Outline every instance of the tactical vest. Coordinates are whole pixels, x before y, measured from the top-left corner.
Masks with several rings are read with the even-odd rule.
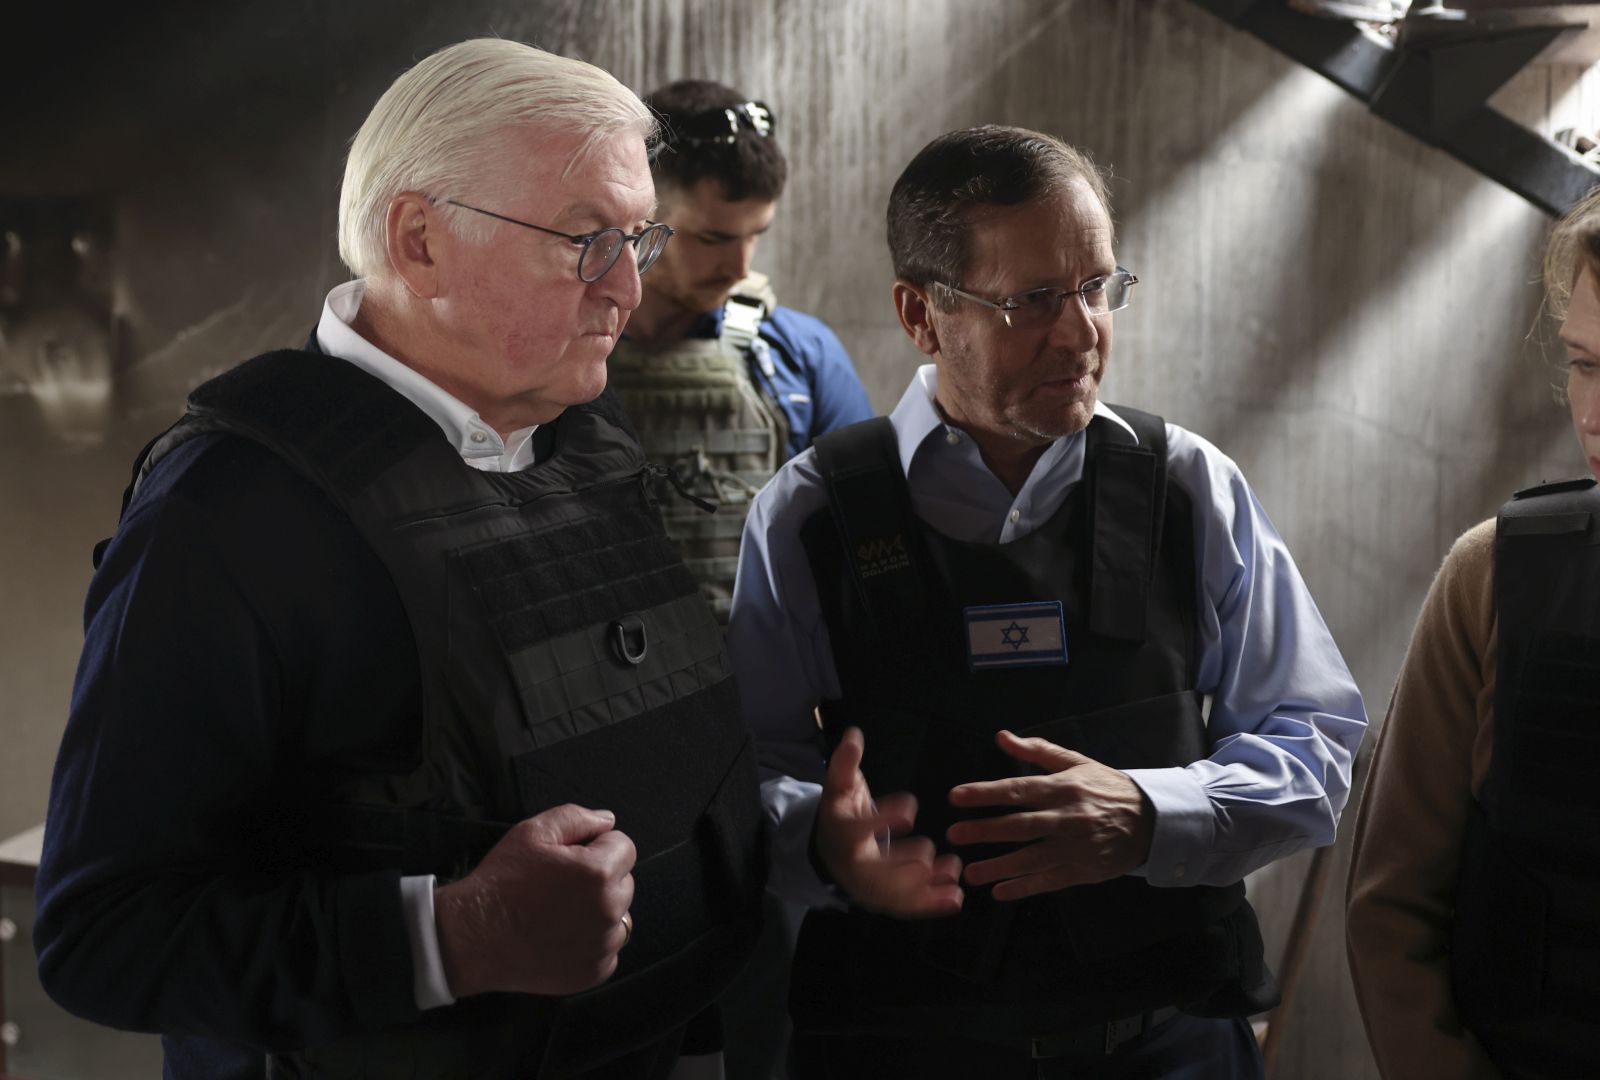
[[[821,706],[824,740],[833,746],[849,724],[865,732],[864,774],[874,792],[908,790],[918,797],[917,832],[949,851],[944,831],[958,818],[978,815],[950,808],[947,791],[956,784],[1035,771],[1000,753],[993,740],[998,729],[1045,738],[1119,769],[1184,766],[1209,754],[1196,677],[1196,593],[1192,506],[1186,494],[1167,482],[1165,426],[1159,417],[1118,409],[1140,434],[1138,443],[1115,423],[1096,417],[1088,430],[1085,475],[1042,528],[1006,544],[967,543],[945,537],[915,517],[890,422],[871,420],[818,439],[815,446],[831,502],[801,529],[831,638],[842,696]],[[1244,1015],[1272,1005],[1276,996],[1242,882],[1229,887],[1156,888],[1133,876],[998,904],[988,889],[968,888],[959,916],[906,922],[859,912],[811,912],[802,930],[795,977],[796,1027],[959,1031],[970,1037],[1009,1043],[1172,1005],[1212,1017]],[[994,645],[979,647],[981,618],[1043,603],[1058,608],[1066,663],[1022,651],[1028,617],[1019,612]],[[1000,854],[1009,844],[957,849],[966,863]]]
[[[756,771],[719,629],[664,534],[647,489],[651,471],[609,399],[565,411],[555,423],[553,452],[528,470],[506,475],[468,467],[429,418],[385,384],[350,364],[311,353],[280,352],[257,358],[197,388],[185,418],[146,452],[145,471],[182,439],[216,429],[259,442],[318,485],[350,518],[395,582],[415,638],[422,686],[423,734],[413,762],[395,773],[353,772],[329,779],[325,799],[302,832],[281,838],[285,857],[330,874],[385,868],[452,879],[466,873],[513,823],[565,802],[611,809],[636,846],[634,932],[610,981],[591,991],[560,998],[494,993],[425,1012],[412,1024],[269,1059],[269,1076],[560,1077],[576,1073],[673,1031],[711,1001],[739,969],[757,931],[764,868]]]
[[[784,461],[789,425],[770,388],[774,365],[767,342],[758,335],[760,322],[777,304],[763,275],[750,275],[726,302],[719,338],[688,338],[659,349],[625,337],[618,342],[608,362],[608,383],[617,394],[649,458],[675,473],[677,485],[716,510],[711,514],[676,495],[663,479],[657,487],[664,525],[723,626],[727,622],[743,527],[751,499]]]
[[[1479,798],[1469,815],[1452,925],[1451,973],[1461,1016],[1507,1076],[1556,1077],[1594,1076],[1600,1056],[1600,778],[1600,491],[1590,479],[1525,489],[1502,507],[1497,520],[1494,579],[1498,643],[1492,760]]]

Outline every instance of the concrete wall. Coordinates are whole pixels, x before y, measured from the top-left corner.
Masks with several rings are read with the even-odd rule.
[[[131,455],[176,414],[190,385],[256,351],[302,339],[326,289],[344,277],[331,240],[343,146],[382,87],[413,59],[459,38],[493,31],[593,60],[641,91],[674,77],[703,74],[737,84],[774,105],[794,179],[761,258],[787,303],[822,315],[840,331],[879,407],[891,407],[918,358],[893,321],[881,216],[897,171],[928,138],[953,127],[993,120],[1050,129],[1087,148],[1113,172],[1121,261],[1142,277],[1134,306],[1121,315],[1105,396],[1158,411],[1216,441],[1239,461],[1294,552],[1374,711],[1380,718],[1419,603],[1449,541],[1520,485],[1582,469],[1535,341],[1537,255],[1548,223],[1531,206],[1379,121],[1334,87],[1181,0],[657,0],[318,4],[171,5],[90,29],[58,21],[45,32],[73,38],[73,62],[60,65],[48,39],[0,78],[0,196],[97,195],[112,205],[111,292],[124,343],[113,395],[103,411],[65,416],[22,386],[23,357],[0,350],[0,837],[38,822],[70,689],[91,543],[111,530]],[[1281,1075],[1308,1078],[1373,1076],[1344,969],[1341,920],[1343,844],[1304,987],[1293,1011]],[[1251,882],[1275,953],[1282,945],[1306,856],[1269,868]]]

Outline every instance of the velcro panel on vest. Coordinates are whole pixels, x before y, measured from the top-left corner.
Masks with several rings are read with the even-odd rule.
[[[880,416],[820,436],[814,443],[818,465],[825,481],[848,570],[882,646],[892,655],[905,656],[910,635],[892,619],[908,619],[912,627],[926,626],[930,615],[920,564],[927,560],[920,551],[892,423]]]
[[[704,599],[696,592],[655,606],[635,610],[625,631],[620,620],[593,624],[567,634],[531,644],[510,655],[512,674],[530,724],[528,729],[536,745],[545,746],[668,705],[732,677],[717,627],[707,616]],[[642,646],[643,655],[636,664],[620,656],[620,648]],[[638,645],[618,645],[618,633],[638,634]]]
[[[1142,447],[1105,444],[1099,446],[1093,468],[1093,552],[1090,576],[1090,626],[1095,633],[1120,640],[1143,641],[1145,633],[1149,585],[1152,574],[1158,470],[1164,467],[1154,452]]]

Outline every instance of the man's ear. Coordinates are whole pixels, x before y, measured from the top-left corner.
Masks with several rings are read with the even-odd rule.
[[[928,356],[937,356],[940,352],[937,331],[931,319],[931,300],[925,287],[901,278],[896,280],[893,289],[893,299],[901,325],[919,350]]]
[[[438,261],[445,246],[442,242],[448,234],[437,207],[425,196],[417,192],[401,192],[390,199],[385,218],[385,239],[388,258],[393,271],[411,293],[420,298],[430,299],[438,295],[440,270]]]

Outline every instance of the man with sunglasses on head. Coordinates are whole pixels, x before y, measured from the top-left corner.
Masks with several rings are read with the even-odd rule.
[[[145,449],[116,534],[100,551],[87,605],[85,646],[51,793],[35,933],[42,983],[61,1004],[97,1022],[165,1035],[166,1077],[666,1078],[687,1029],[740,969],[758,930],[764,868],[755,763],[717,624],[666,535],[646,488],[655,475],[606,386],[606,361],[671,230],[657,222],[647,152],[657,125],[638,98],[602,70],[513,42],[486,38],[443,49],[399,77],[373,108],[348,153],[339,216],[340,253],[357,278],[332,290],[306,346],[262,355],[198,387],[185,417]]]
[[[887,212],[897,314],[913,344],[928,357],[892,414],[826,436],[780,471],[750,510],[732,614],[729,645],[761,756],[767,814],[776,824],[773,888],[810,905],[798,942],[790,1000],[799,1077],[1250,1078],[1263,1070],[1247,1016],[1273,1006],[1277,996],[1242,880],[1247,873],[1304,847],[1332,843],[1366,720],[1359,693],[1287,550],[1234,463],[1199,436],[1150,414],[1099,401],[1116,312],[1128,306],[1139,278],[1117,263],[1106,183],[1089,159],[1054,136],[993,125],[947,133],[923,148],[897,180]]]
[[[783,462],[808,447],[816,436],[875,414],[845,349],[828,326],[811,316],[780,305],[766,276],[751,270],[757,244],[774,220],[787,172],[771,109],[732,88],[707,80],[680,80],[658,89],[644,98],[663,124],[663,137],[652,160],[661,221],[673,227],[676,237],[643,287],[643,297],[610,361],[610,379],[650,456],[675,472],[679,484],[716,513],[662,490],[663,516],[687,563],[697,575],[720,621],[727,621],[743,518],[751,497]]]

